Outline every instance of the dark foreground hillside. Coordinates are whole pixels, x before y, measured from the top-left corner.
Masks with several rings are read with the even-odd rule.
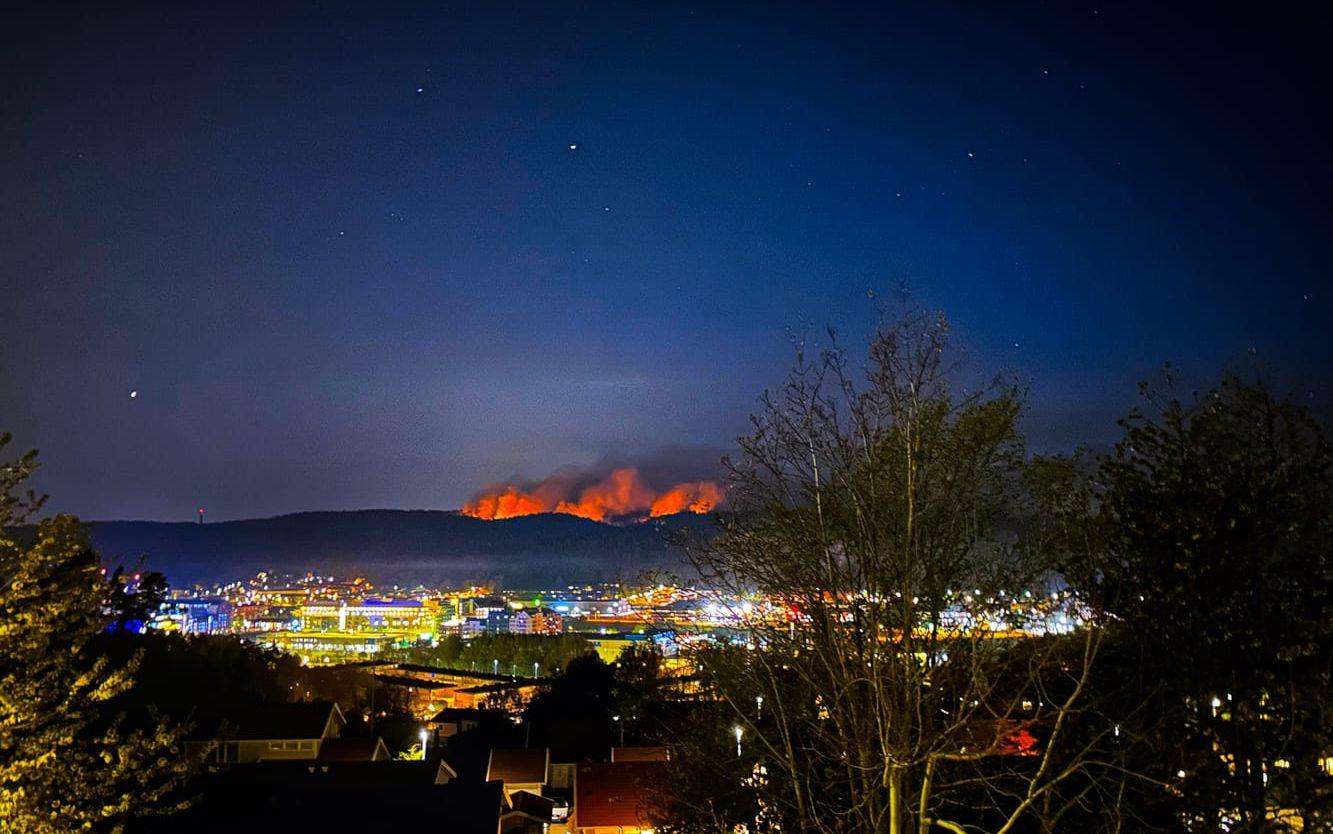
[[[446,511],[367,510],[363,511],[301,513],[270,518],[201,524],[124,521],[90,522],[91,535],[104,560],[112,564],[133,564],[142,554],[152,569],[163,571],[174,585],[242,579],[264,569],[301,573],[311,571],[341,575],[362,574],[381,582],[408,584],[498,581],[510,586],[550,586],[633,577],[648,569],[682,570],[682,558],[667,544],[667,533],[681,525],[703,528],[712,523],[702,516],[679,516],[625,526],[614,526],[565,515],[541,515],[498,521],[485,521]]]

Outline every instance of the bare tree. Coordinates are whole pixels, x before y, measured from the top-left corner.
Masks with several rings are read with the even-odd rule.
[[[695,657],[717,710],[699,722],[700,733],[727,734],[736,754],[719,758],[710,740],[692,740],[676,765],[695,784],[713,784],[713,797],[668,800],[666,829],[868,832],[1087,830],[1091,811],[1114,803],[1115,784],[1125,778],[1114,757],[1114,726],[1090,709],[1089,687],[1102,632],[1060,620],[1069,600],[1050,584],[1052,562],[1039,537],[1024,538],[1007,522],[1022,515],[1024,449],[1016,427],[1022,400],[1016,387],[1002,380],[957,397],[951,389],[947,322],[941,317],[919,313],[877,332],[865,368],[856,368],[836,345],[812,358],[800,354],[787,386],[764,399],[738,459],[731,462],[730,506],[717,537],[687,545],[692,561],[721,598],[747,600],[734,610],[748,645],[700,649]]]

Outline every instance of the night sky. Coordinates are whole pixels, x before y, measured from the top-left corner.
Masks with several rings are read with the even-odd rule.
[[[874,324],[868,295],[947,311],[973,368],[1012,372],[1032,387],[1026,431],[1039,450],[1113,441],[1116,417],[1135,403],[1135,382],[1173,361],[1186,385],[1205,385],[1229,369],[1255,373],[1319,411],[1333,401],[1330,185],[1327,28],[1296,6],[1251,3],[1248,17],[1219,5],[1056,3],[999,11],[1000,4],[538,3],[308,4],[37,4],[0,18],[0,429],[42,452],[51,507],[91,518],[191,519],[199,504],[215,519],[358,507],[453,508],[487,482],[617,458],[711,459],[745,429],[758,393],[782,380],[792,334],[833,324],[855,345]]]

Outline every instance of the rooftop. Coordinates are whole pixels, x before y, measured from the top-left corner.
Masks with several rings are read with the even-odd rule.
[[[307,702],[263,704],[223,714],[199,718],[191,735],[195,740],[223,738],[241,740],[300,739],[322,739],[331,721],[338,725],[346,722],[335,703],[328,701]]]
[[[543,784],[549,781],[549,749],[543,748],[509,749],[492,749],[490,756],[486,779],[502,781],[507,786],[513,784]]]
[[[649,822],[650,786],[660,780],[663,766],[657,762],[616,762],[612,763],[580,764],[576,770],[574,811],[578,827],[646,826]]]
[[[387,749],[379,737],[362,738],[339,738],[326,739],[321,743],[317,759],[320,763],[331,762],[366,762],[387,760],[389,757]]]

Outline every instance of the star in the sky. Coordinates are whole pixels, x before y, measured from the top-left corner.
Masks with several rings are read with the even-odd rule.
[[[573,151],[578,149],[577,148],[577,144],[572,143],[568,145],[569,150]]]
[[[132,399],[136,399],[138,395],[138,394],[137,390],[131,390],[129,394],[130,398]]]

